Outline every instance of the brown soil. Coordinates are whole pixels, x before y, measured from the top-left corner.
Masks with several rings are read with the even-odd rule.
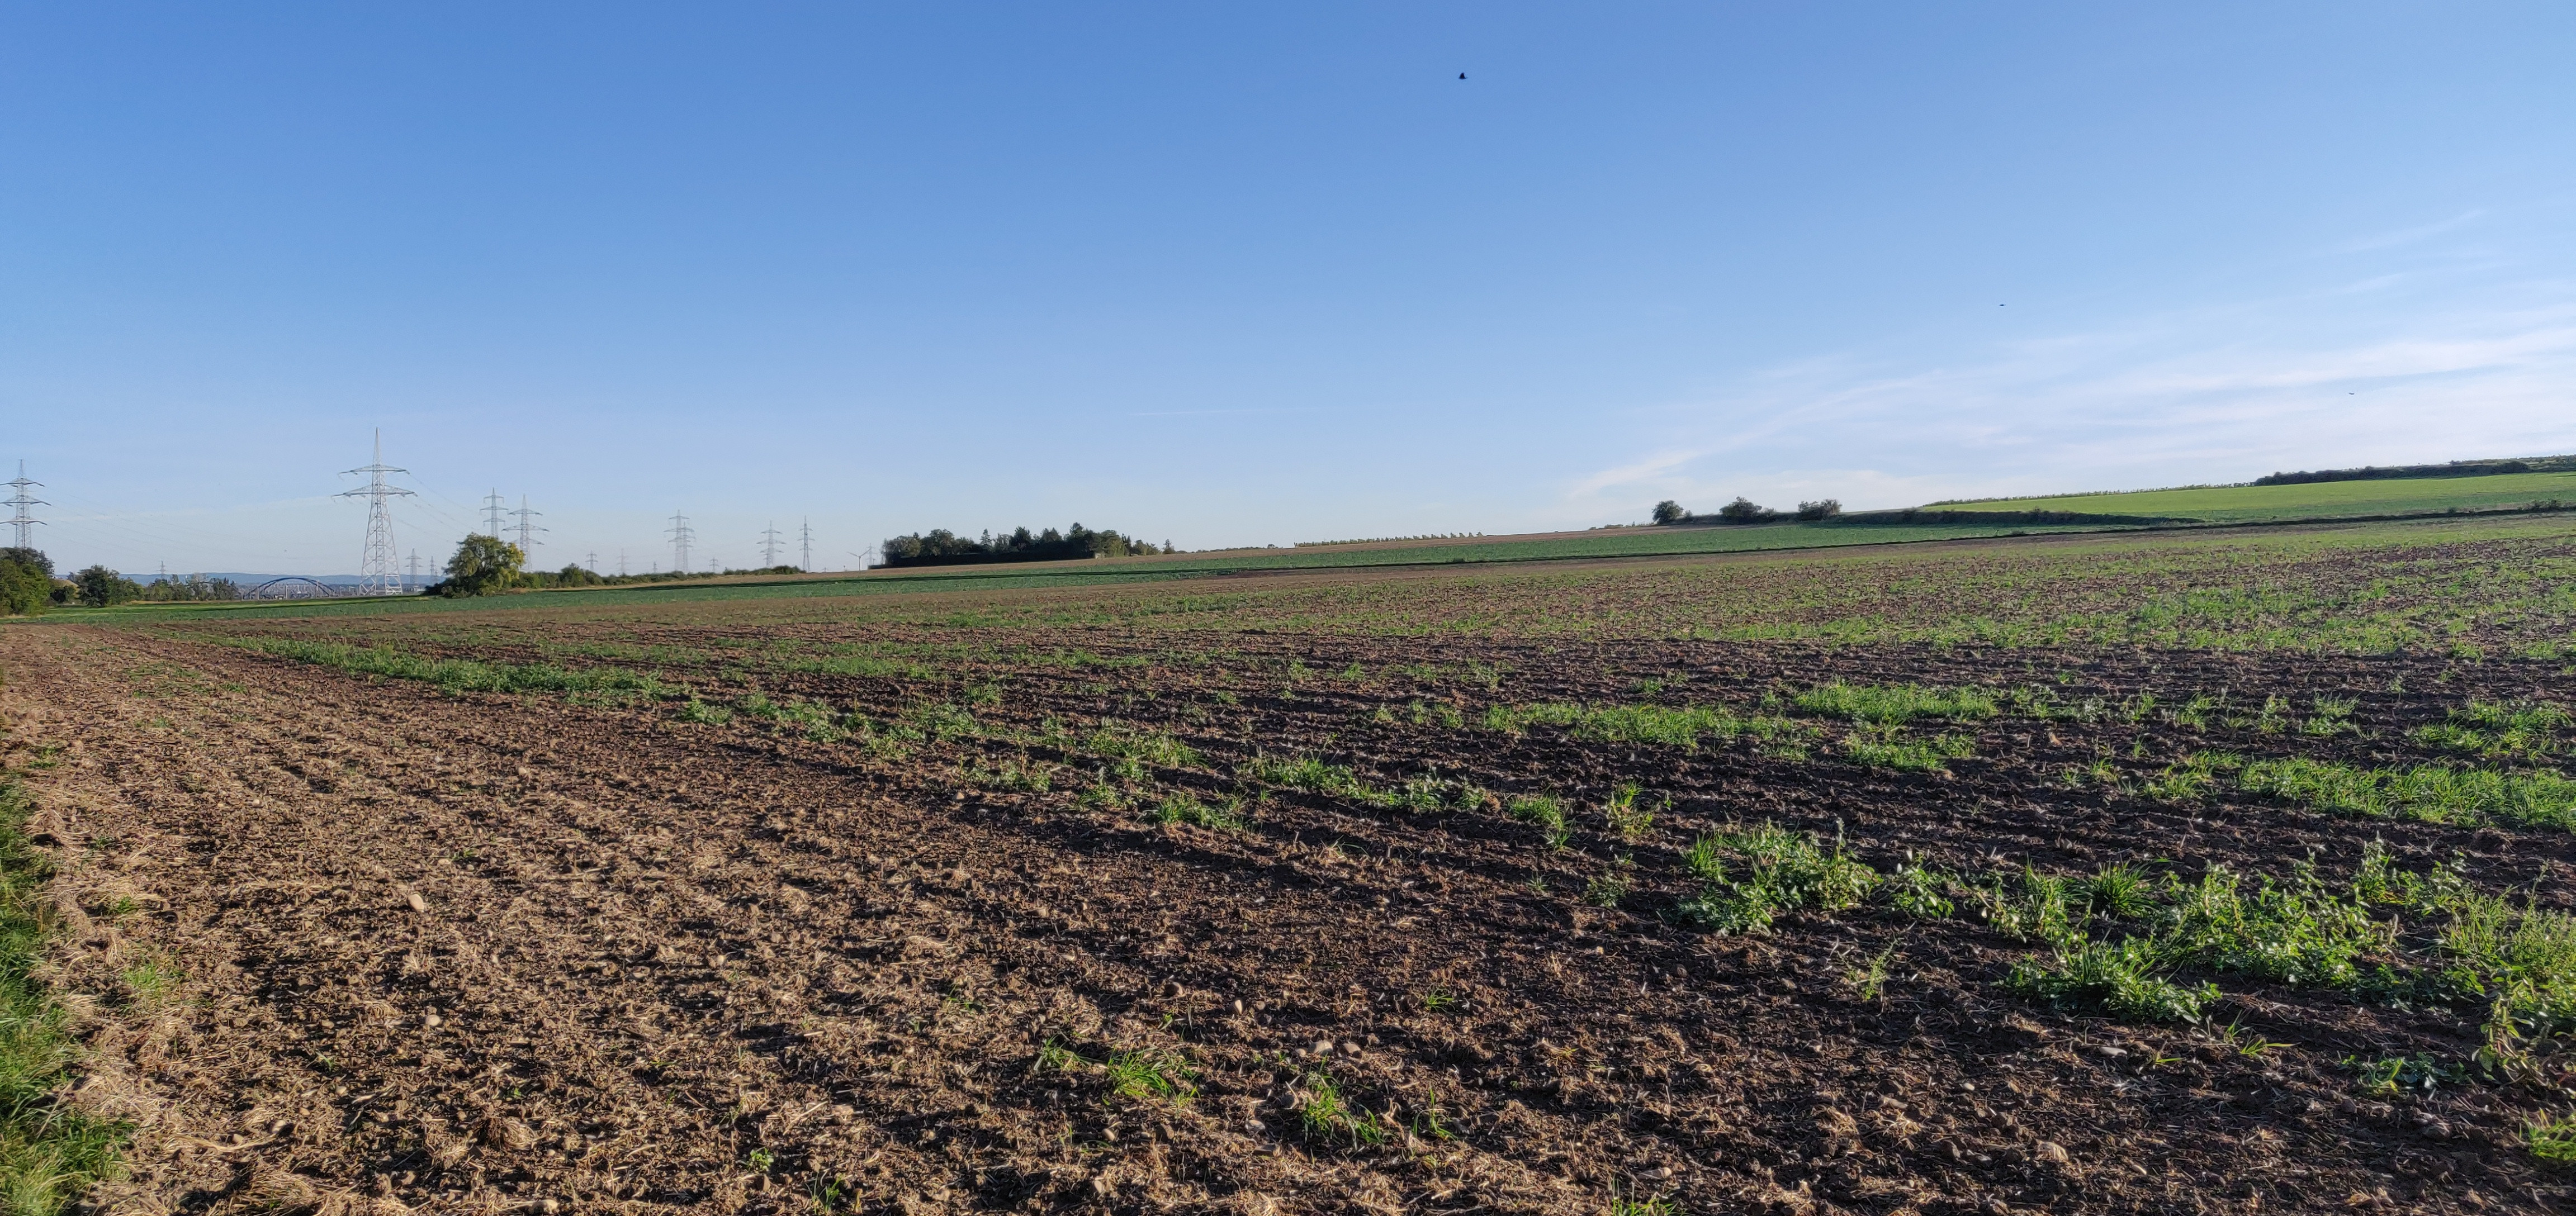
[[[987,734],[888,759],[744,718],[723,726],[676,722],[668,705],[578,707],[561,699],[454,696],[204,645],[72,627],[0,630],[9,747],[80,898],[126,890],[142,910],[83,918],[189,977],[161,1033],[105,1040],[99,1073],[145,1121],[133,1178],[101,1196],[123,1210],[345,1209],[814,1212],[818,1195],[871,1211],[1608,1211],[1614,1198],[1666,1198],[1686,1212],[2548,1210],[2571,1192],[2520,1146],[2534,1096],[2466,1083],[2398,1104],[2358,1097],[2342,1058],[2474,1047],[2458,1018],[2234,982],[2224,1016],[2292,1047],[2248,1058],[2188,1028],[2130,1026],[2027,1004],[1995,984],[2023,948],[1969,921],[1914,922],[1880,911],[1791,918],[1766,937],[1719,937],[1666,922],[1691,833],[1733,819],[1842,831],[1881,870],[1914,853],[1963,870],[2149,860],[2191,873],[2215,862],[2276,873],[2305,855],[2345,868],[2375,834],[2415,868],[2461,853],[2474,880],[2565,899],[2576,845],[2564,835],[2336,820],[2274,805],[2159,805],[2065,786],[2055,778],[2107,748],[2143,772],[2195,742],[2157,725],[1991,722],[1949,776],[1899,774],[1712,743],[1696,751],[1409,725],[1411,706],[1553,699],[1730,701],[1824,679],[2063,683],[2064,695],[2354,695],[2366,735],[2298,742],[2299,755],[2399,756],[2405,728],[2472,694],[2576,700],[2576,681],[2537,664],[2156,654],[1782,649],[1679,642],[1584,646],[1236,635],[1211,668],[1110,631],[1028,630],[1004,638],[1022,656],[1080,649],[1131,667],[983,659],[934,681],[700,671],[702,692],[817,698],[882,716],[988,685]],[[1497,814],[1405,815],[1282,793],[1242,832],[1165,825],[1075,802],[1095,762],[994,739],[1057,718],[1083,729],[1107,716],[1173,731],[1209,758],[1160,782],[1220,797],[1252,755],[1317,754],[1386,783],[1432,768],[1505,794],[1549,790],[1594,803],[1620,780],[1674,799],[1638,842],[1587,829],[1563,852]],[[1186,1062],[1192,1094],[1120,1096],[1101,1067],[1040,1067],[1048,1043],[1096,1063],[1128,1051]],[[1304,1130],[1318,1074],[1401,1130],[1372,1145]],[[968,757],[1067,765],[1046,793],[975,789]],[[1614,909],[1577,897],[1626,856],[1635,886]],[[1842,977],[1893,945],[1885,994],[1864,1001]],[[1327,678],[1348,664],[1425,664],[1418,677]],[[455,649],[509,658],[507,641]]]

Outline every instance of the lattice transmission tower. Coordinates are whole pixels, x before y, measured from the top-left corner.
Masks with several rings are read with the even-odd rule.
[[[368,527],[359,576],[359,594],[364,595],[397,595],[402,593],[399,555],[393,539],[389,503],[390,497],[411,495],[412,491],[387,484],[384,475],[408,470],[384,465],[381,458],[381,432],[379,428],[376,433],[374,462],[345,474],[367,474],[370,480],[367,486],[343,492],[341,497],[365,497],[369,503]]]
[[[811,572],[813,568],[812,554],[813,550],[810,522],[810,517],[806,517],[800,522],[801,554],[800,571]]]
[[[683,514],[675,512],[673,516],[674,526],[666,531],[672,538],[675,572],[685,574],[689,572],[689,548],[694,535]]]
[[[521,552],[523,560],[531,558],[534,546],[539,543],[533,537],[532,533],[548,531],[544,526],[533,526],[530,521],[541,513],[529,508],[524,494],[521,508],[507,513],[517,519],[517,545]]]
[[[761,533],[762,539],[763,567],[775,567],[778,563],[778,554],[783,544],[773,522]]]
[[[26,478],[25,462],[20,460],[17,478],[6,483],[13,491],[13,496],[6,502],[12,509],[12,518],[8,521],[15,530],[15,547],[25,549],[30,547],[29,528],[42,525],[44,521],[33,518],[29,511],[32,506],[52,504],[32,498],[27,491],[43,484]]]
[[[503,532],[503,518],[507,513],[504,500],[495,488],[483,501],[487,518],[487,529],[486,534],[496,539],[502,538]]]

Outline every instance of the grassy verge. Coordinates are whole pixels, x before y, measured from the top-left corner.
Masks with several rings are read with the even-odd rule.
[[[41,1216],[67,1210],[90,1183],[115,1173],[126,1129],[73,1108],[61,1099],[78,1055],[65,1012],[34,974],[53,922],[41,891],[51,869],[24,834],[30,807],[16,783],[0,780],[0,1211]]]

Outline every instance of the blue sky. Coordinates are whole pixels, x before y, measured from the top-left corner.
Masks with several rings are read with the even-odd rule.
[[[2576,9],[2561,4],[1723,5],[75,5],[0,5],[0,454],[45,483],[41,542],[60,560],[130,569],[354,570],[364,508],[338,499],[376,426],[422,496],[398,507],[400,541],[434,562],[493,488],[546,512],[540,562],[667,563],[666,516],[688,512],[706,557],[749,565],[761,527],[812,518],[822,566],[895,531],[1086,522],[1196,547],[1448,531],[1504,532],[1638,520],[1658,498],[1903,505],[1941,497],[2239,480],[2278,468],[2576,451]]]

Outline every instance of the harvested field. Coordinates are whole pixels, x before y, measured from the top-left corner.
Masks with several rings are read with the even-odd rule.
[[[138,1124],[132,1177],[97,1196],[122,1210],[1994,1212],[2545,1211],[2564,1201],[2576,984],[2576,785],[2567,781],[2576,536],[2526,522],[2230,539],[2000,542],[1933,553],[1237,580],[966,595],[616,604],[299,619],[194,615],[0,629],[9,766],[25,780],[91,943],[184,976],[158,1031],[100,1037],[92,1101]]]

